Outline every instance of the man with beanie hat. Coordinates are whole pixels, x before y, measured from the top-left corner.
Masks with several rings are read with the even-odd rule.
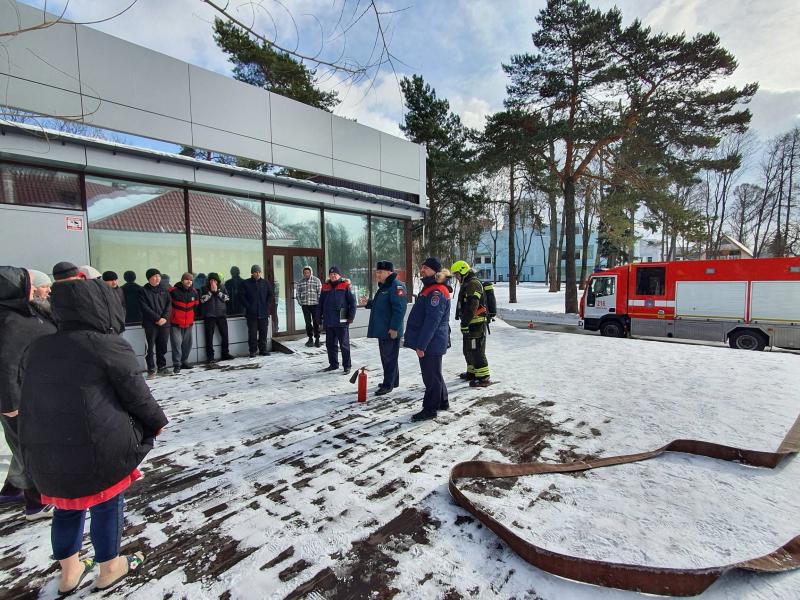
[[[221,354],[222,360],[228,360],[233,358],[229,351],[227,312],[227,304],[230,299],[225,286],[221,282],[220,276],[215,272],[210,272],[207,278],[207,283],[200,292],[200,300],[201,312],[204,322],[206,361],[215,362],[213,341],[215,328],[219,331],[221,339]]]
[[[96,269],[90,265],[83,265],[78,268],[78,276],[83,279],[101,279],[101,273]]]
[[[169,292],[171,301],[170,336],[172,348],[173,372],[177,375],[182,368],[187,369],[192,368],[188,361],[193,342],[192,333],[195,311],[199,303],[199,294],[193,286],[193,277],[191,273],[187,272],[181,276],[181,280],[176,286],[169,288]]]
[[[260,265],[254,264],[251,268],[251,278],[243,281],[242,286],[241,302],[244,306],[248,330],[248,344],[250,358],[255,357],[257,352],[263,356],[268,355],[267,345],[269,318],[271,314],[274,296],[272,287],[269,282],[262,278],[262,271]]]
[[[320,309],[326,332],[326,343],[329,365],[324,371],[328,372],[337,370],[339,366],[338,355],[340,347],[342,356],[342,364],[345,374],[349,373],[351,368],[351,359],[349,341],[349,325],[354,321],[356,313],[356,301],[348,279],[342,279],[341,270],[336,266],[331,266],[329,270],[329,278],[322,286],[320,296]]]
[[[159,374],[167,374],[166,359],[165,358],[169,336],[170,322],[169,322],[171,303],[169,292],[161,284],[161,272],[155,268],[151,268],[146,271],[148,283],[142,286],[139,295],[139,302],[142,313],[142,326],[145,332],[146,344],[146,351],[145,358],[147,366],[148,375],[155,375],[157,366]]]
[[[30,344],[40,337],[55,333],[57,328],[52,322],[41,315],[33,302],[33,289],[30,276],[25,269],[2,265],[0,269],[0,410],[3,430],[12,456],[5,482],[0,493],[0,504],[25,501],[25,520],[31,520],[52,517],[52,507],[46,507],[41,501],[39,493],[25,468],[20,451],[18,432],[19,414],[22,391],[20,372],[22,361]]]
[[[49,277],[44,273],[40,271],[31,269],[27,269],[31,279],[31,284],[34,291],[32,302],[36,307],[39,312],[50,320],[54,322],[50,301],[50,296],[52,283]]]
[[[79,272],[78,267],[72,263],[67,261],[63,261],[55,264],[52,270],[54,280],[59,281],[77,277]]]
[[[305,345],[308,347],[313,346],[320,347],[320,327],[319,300],[322,284],[319,278],[315,277],[310,266],[304,266],[302,270],[303,278],[299,281],[295,283],[295,296],[302,309],[308,340]]]
[[[124,272],[123,277],[126,283],[121,286],[125,301],[126,313],[125,324],[142,323],[142,316],[140,302],[140,293],[142,286],[136,283],[136,272],[128,270]]]
[[[370,314],[367,337],[378,339],[380,356],[384,374],[383,381],[374,394],[378,396],[386,394],[399,385],[399,367],[398,363],[400,343],[403,333],[403,327],[408,300],[405,285],[397,279],[393,264],[389,261],[379,261],[376,265],[376,276],[379,285],[374,297],[367,304],[366,308],[370,310]]]
[[[118,301],[125,315],[127,322],[127,309],[125,295],[122,288],[118,284],[118,277],[115,271],[105,271],[102,275],[102,281],[111,289]],[[120,332],[124,331],[124,325]]]

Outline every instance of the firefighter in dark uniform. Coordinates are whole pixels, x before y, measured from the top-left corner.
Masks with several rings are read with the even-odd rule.
[[[448,271],[442,269],[441,261],[434,257],[429,257],[424,261],[420,271],[422,278],[423,288],[417,296],[406,324],[404,347],[414,349],[418,357],[425,390],[422,410],[412,416],[412,421],[421,421],[435,418],[438,410],[449,410],[448,392],[442,373],[442,359],[449,345],[449,317],[451,290],[447,285]]]
[[[451,270],[461,284],[457,302],[455,318],[461,321],[460,329],[463,336],[463,351],[467,364],[467,371],[459,375],[461,378],[467,380],[472,387],[485,387],[490,385],[490,371],[485,351],[488,325],[496,310],[494,299],[493,285],[489,284],[485,287],[467,262],[459,260],[452,265]]]

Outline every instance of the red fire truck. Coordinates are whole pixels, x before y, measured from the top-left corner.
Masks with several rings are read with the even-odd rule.
[[[781,258],[689,261],[654,263],[637,263],[609,269],[592,274],[587,283],[580,305],[581,326],[606,336],[623,337],[628,335],[728,342],[733,349],[762,350],[767,346],[800,349],[800,257]]]

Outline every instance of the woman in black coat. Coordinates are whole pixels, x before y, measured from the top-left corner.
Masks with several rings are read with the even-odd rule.
[[[140,553],[119,557],[123,519],[123,492],[140,474],[137,468],[168,421],[140,374],[135,353],[127,341],[115,333],[119,326],[119,315],[109,303],[117,301],[93,281],[72,280],[60,282],[53,298],[53,309],[60,331],[32,342],[23,360],[21,377],[23,381],[19,418],[19,429],[22,454],[30,476],[40,489],[43,499],[55,505],[51,536],[54,556],[61,564],[60,594],[67,593],[77,588],[96,560],[101,570],[94,584],[97,589],[106,589],[140,566],[145,557]],[[92,516],[90,536],[95,552],[95,560],[79,560],[86,509]]]

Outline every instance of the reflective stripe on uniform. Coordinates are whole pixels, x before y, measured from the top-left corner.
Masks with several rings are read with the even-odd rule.
[[[476,368],[473,369],[473,372],[477,378],[486,378],[490,376],[490,370],[488,364],[486,367]]]

